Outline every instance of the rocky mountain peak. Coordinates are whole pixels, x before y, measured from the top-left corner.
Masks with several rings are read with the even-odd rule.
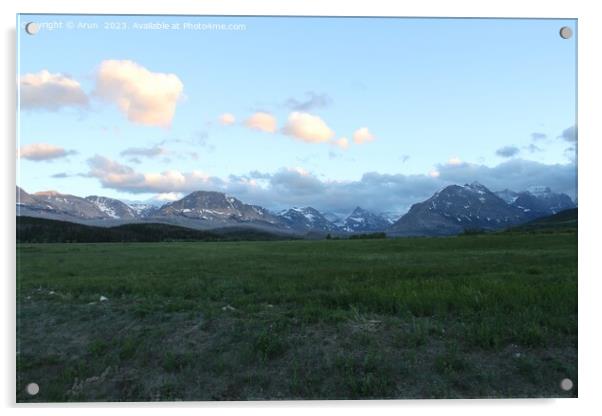
[[[524,213],[517,208],[509,205],[483,185],[478,182],[474,182],[463,186],[453,185],[448,186],[425,201],[413,205],[409,211],[391,226],[391,232],[395,235],[447,235],[459,233],[466,229],[478,228],[483,229],[498,229],[519,223],[525,219]]]
[[[310,231],[329,232],[337,230],[337,226],[330,221],[321,213],[316,209],[312,207],[294,207],[287,210],[281,211],[278,216],[288,228],[300,231]]]
[[[41,197],[52,197],[61,196],[65,196],[68,194],[63,194],[57,191],[53,190],[49,190],[45,191],[40,191],[33,194],[33,195]]]
[[[389,220],[383,216],[369,211],[357,206],[347,218],[342,226],[342,230],[349,232],[381,232],[386,230],[391,224]]]

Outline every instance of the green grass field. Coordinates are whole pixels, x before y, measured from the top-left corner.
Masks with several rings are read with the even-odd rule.
[[[18,244],[17,401],[95,401],[416,398],[529,397],[575,397],[577,393],[577,236],[575,232],[551,233],[507,233],[441,238],[249,242],[50,244]],[[32,398],[24,392],[29,381],[40,384],[40,393]],[[576,387],[566,393],[558,387],[562,378],[570,378]]]

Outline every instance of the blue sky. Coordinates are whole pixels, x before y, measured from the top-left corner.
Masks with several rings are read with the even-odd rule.
[[[175,198],[197,189],[218,189],[250,202],[276,209],[292,205],[308,205],[342,213],[360,205],[377,210],[400,212],[449,183],[479,181],[494,189],[507,187],[520,190],[541,184],[576,197],[575,36],[565,41],[557,34],[562,25],[577,29],[573,20],[185,17],[161,17],[22,15],[19,26],[27,22],[62,22],[62,29],[42,29],[33,37],[19,29],[20,121],[19,134],[21,153],[17,182],[30,193],[50,189],[81,196],[98,194],[132,200]],[[141,30],[131,26],[148,22],[242,24],[245,30]],[[67,29],[69,23],[98,23],[98,29]],[[126,30],[107,30],[104,25],[111,22],[116,29],[128,25]]]

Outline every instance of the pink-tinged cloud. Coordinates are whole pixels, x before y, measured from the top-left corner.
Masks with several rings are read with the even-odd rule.
[[[36,109],[56,111],[64,107],[74,107],[85,108],[88,104],[88,97],[77,81],[65,75],[58,73],[51,73],[45,69],[37,73],[21,75],[19,83],[19,89],[20,107],[27,110]]]
[[[329,141],[335,134],[325,122],[320,117],[312,115],[308,113],[300,112],[292,112],[289,116],[286,124],[283,129],[283,133],[300,140],[309,143],[319,143]]]
[[[236,119],[234,115],[230,113],[223,113],[219,118],[219,120],[220,124],[225,125],[231,125],[235,123],[236,121]]]
[[[183,84],[177,75],[169,73],[152,72],[146,68],[130,60],[106,60],[101,63],[97,73],[95,94],[107,101],[114,103],[130,122],[151,126],[169,127],[175,114],[177,104],[182,96]]]
[[[181,172],[177,170],[169,170],[158,173],[146,173],[138,172],[129,166],[125,165],[102,156],[97,155],[87,161],[90,168],[87,176],[99,179],[103,187],[133,193],[163,193],[186,192],[202,189],[207,189],[218,190],[223,183],[221,179],[209,176],[202,172],[194,170],[190,172]]]
[[[168,152],[165,148],[158,146],[154,146],[149,148],[128,148],[119,153],[123,156],[140,157],[139,156],[151,158],[168,154]]]
[[[263,112],[256,112],[248,118],[245,122],[245,124],[248,128],[265,132],[274,133],[277,128],[277,121],[275,117],[269,113]]]
[[[353,137],[354,142],[357,144],[362,144],[376,140],[375,139],[375,138],[371,132],[366,127],[362,127],[354,132]]]
[[[45,143],[36,143],[22,146],[19,150],[19,157],[22,158],[34,161],[45,161],[65,157],[71,154],[77,153],[73,151],[68,151],[63,148],[49,144]]]
[[[324,212],[347,213],[358,204],[376,212],[387,211],[403,214],[415,203],[429,198],[436,192],[451,184],[466,184],[477,179],[491,190],[502,189],[526,189],[534,183],[552,187],[575,197],[576,167],[574,163],[550,165],[519,159],[512,159],[494,167],[465,163],[456,166],[445,163],[434,166],[431,171],[416,175],[382,174],[375,172],[364,172],[359,180],[327,180],[302,168],[287,167],[271,172],[252,171],[242,175],[230,175],[224,179],[199,172],[185,172],[171,171],[160,173],[143,173],[101,156],[96,156],[88,161],[90,169],[86,176],[98,179],[104,187],[131,193],[175,193],[171,197],[198,190],[225,192],[245,202],[277,210],[298,206],[311,206]],[[171,196],[165,195],[166,200]]]
[[[345,137],[341,137],[341,138],[334,140],[331,142],[334,146],[338,147],[343,150],[347,150],[349,148],[350,144],[349,140]]]
[[[448,160],[447,164],[451,166],[458,166],[463,164],[464,162],[458,157],[453,157]]]
[[[154,196],[153,199],[157,201],[168,202],[172,202],[180,199],[184,196],[183,195],[182,193],[172,192],[168,192],[170,193],[160,193]]]

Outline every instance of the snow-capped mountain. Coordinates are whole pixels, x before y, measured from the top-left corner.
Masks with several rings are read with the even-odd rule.
[[[17,186],[16,189],[16,201],[17,207],[22,206],[31,206],[36,204],[39,203],[33,196],[25,191],[21,188]]]
[[[121,201],[132,208],[138,217],[142,218],[151,216],[155,213],[164,205],[169,201],[154,199],[149,199],[141,201],[139,200],[125,200],[125,199]]]
[[[346,219],[344,223],[341,227],[345,232],[380,232],[386,230],[392,223],[386,218],[381,215],[375,214],[369,211],[365,210],[358,206],[354,210]]]
[[[474,182],[463,186],[451,185],[436,193],[426,201],[413,205],[407,214],[401,217],[389,230],[394,235],[450,235],[459,233],[467,229],[486,229],[490,230],[499,229],[520,223],[529,219],[521,209],[508,204],[501,198],[479,183]]]
[[[115,219],[134,219],[141,216],[139,211],[119,200],[111,198],[99,196],[87,196],[85,199],[93,204],[101,211],[109,217]]]
[[[338,227],[342,226],[346,218],[344,215],[340,215],[336,213],[330,212],[325,212],[321,214],[324,216],[325,220],[326,219]]]
[[[141,202],[125,202],[135,213],[137,217],[142,218],[149,217],[153,215],[159,210],[162,204],[147,203]]]
[[[385,212],[381,212],[379,215],[391,224],[395,223],[396,221],[400,219],[403,214],[404,213],[386,211]]]
[[[19,215],[26,215],[57,219],[72,220],[133,220],[144,216],[135,209],[120,200],[99,196],[89,196],[85,198],[53,191],[38,192],[34,194],[29,194],[17,186],[17,203]]]
[[[259,206],[244,203],[236,198],[219,192],[199,191],[187,195],[181,199],[159,206],[155,203],[126,202],[102,196],[89,196],[84,198],[52,191],[30,194],[16,187],[17,215],[22,215],[107,226],[132,222],[159,222],[179,225],[191,228],[208,229],[235,226],[249,226],[278,232],[303,234],[358,233],[384,231],[391,235],[445,235],[456,234],[468,229],[478,229],[493,230],[507,227],[575,207],[574,202],[566,194],[558,194],[545,187],[532,188],[521,192],[506,190],[494,193],[477,182],[463,186],[451,185],[436,193],[426,201],[414,204],[406,214],[400,217],[396,214],[377,214],[358,207],[347,217],[330,213],[325,214],[311,207],[286,209],[278,214]]]
[[[555,193],[548,187],[529,187],[526,191],[517,192],[506,190],[495,193],[509,204],[522,210],[528,216],[534,218],[554,214],[567,209],[576,208],[575,204],[568,195],[561,193]]]
[[[315,231],[326,232],[337,231],[338,227],[330,221],[322,214],[314,208],[310,207],[299,208],[295,207],[281,212],[278,215],[287,228],[298,231]]]
[[[109,217],[93,203],[83,198],[72,195],[64,194],[54,191],[50,191],[38,192],[34,194],[28,194],[21,189],[21,204],[20,209],[22,210],[53,214],[56,215],[63,215],[77,218],[90,219],[99,219]]]
[[[502,199],[508,204],[512,204],[518,198],[519,194],[520,193],[507,189],[502,190],[504,191],[499,191],[495,192],[496,195]]]
[[[202,191],[196,191],[179,200],[163,205],[160,209],[153,213],[151,217],[158,218],[180,217],[200,221],[217,226],[221,226],[232,225],[238,223],[256,223],[276,226],[280,224],[279,218],[268,210],[258,206],[245,204],[233,197],[220,192]]]
[[[534,186],[529,186],[525,191],[537,197],[547,198],[552,192],[550,188],[545,186],[540,186],[536,185]]]

